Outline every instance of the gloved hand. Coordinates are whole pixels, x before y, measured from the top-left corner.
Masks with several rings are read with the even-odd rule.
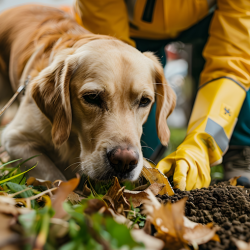
[[[216,165],[221,163],[223,154],[227,149],[230,138],[245,96],[245,90],[231,79],[225,78],[221,78],[202,86],[198,92],[189,123],[186,137],[182,144],[177,149],[177,150],[158,163],[157,168],[169,177],[173,175],[174,187],[183,190],[189,190],[197,188],[208,187],[210,183],[210,166]]]
[[[178,188],[182,190],[191,190],[197,188],[205,187],[209,186],[210,182],[210,166],[208,154],[208,148],[206,144],[206,140],[211,142],[214,140],[208,134],[204,133],[201,134],[197,133],[190,133],[186,138],[184,142],[178,147],[176,151],[171,154],[163,160],[158,163],[157,168],[169,177],[173,175],[174,188]]]
[[[182,190],[187,189],[187,190],[204,187],[208,186],[210,181],[209,166],[218,165],[222,160],[222,155],[226,152],[230,138],[237,120],[238,115],[246,95],[245,91],[249,88],[250,78],[249,70],[250,66],[250,50],[249,43],[250,35],[249,31],[250,23],[250,4],[249,0],[239,0],[236,5],[235,0],[217,0],[217,7],[210,25],[210,36],[203,52],[206,62],[205,66],[200,78],[201,86],[198,92],[189,123],[186,138],[176,151],[161,161],[157,166],[163,173],[169,176],[173,174],[174,180],[174,184]]]

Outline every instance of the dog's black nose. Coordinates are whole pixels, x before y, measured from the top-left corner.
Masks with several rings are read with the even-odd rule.
[[[108,152],[108,154],[107,155],[111,166],[118,172],[122,173],[126,173],[130,172],[137,166],[139,158],[139,155],[137,151],[131,148],[126,148],[118,147]]]

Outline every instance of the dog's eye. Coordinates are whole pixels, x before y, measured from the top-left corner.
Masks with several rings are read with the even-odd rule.
[[[102,100],[99,94],[92,93],[94,94],[88,94],[83,96],[83,98],[87,103],[98,106],[101,106],[102,102]]]
[[[139,107],[145,107],[149,105],[151,101],[149,98],[143,97],[142,97],[140,101]]]

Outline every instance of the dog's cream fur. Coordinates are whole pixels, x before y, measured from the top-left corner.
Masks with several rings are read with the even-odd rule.
[[[14,119],[3,132],[2,141],[6,149],[13,159],[20,158],[25,159],[35,155],[42,155],[38,157],[39,164],[31,174],[43,179],[70,178],[75,174],[74,169],[97,179],[107,179],[112,177],[116,174],[107,159],[107,152],[120,145],[129,145],[137,149],[139,156],[139,163],[133,171],[124,175],[122,179],[136,180],[143,166],[143,160],[140,143],[140,138],[142,134],[142,126],[146,121],[156,95],[157,105],[157,112],[156,119],[158,135],[162,143],[166,145],[169,139],[169,130],[166,123],[166,119],[173,109],[175,104],[175,95],[165,80],[162,67],[155,56],[151,52],[142,53],[130,46],[112,37],[91,34],[80,26],[70,17],[63,12],[53,8],[34,5],[27,5],[10,10],[0,15],[0,72],[6,83],[10,82],[13,90],[17,89],[20,77],[25,66],[31,56],[41,44],[43,48],[41,57],[35,61],[30,73],[32,78],[21,101],[19,109]],[[99,94],[103,102],[101,107],[89,104],[84,100],[83,96],[90,93]],[[148,97],[152,102],[146,107],[138,107],[142,97]],[[29,164],[34,164],[38,159],[33,159]]]

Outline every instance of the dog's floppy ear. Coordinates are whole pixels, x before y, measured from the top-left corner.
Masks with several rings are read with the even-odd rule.
[[[160,140],[163,145],[167,145],[170,137],[170,131],[167,125],[166,119],[172,112],[175,107],[176,101],[176,96],[174,92],[167,82],[164,75],[164,71],[163,68],[157,58],[153,53],[149,52],[144,52],[143,54],[149,58],[154,62],[154,73],[153,71],[155,81],[156,103],[157,101],[156,114],[156,119],[157,133]]]
[[[31,83],[31,94],[37,105],[44,115],[49,119],[52,124],[52,131],[51,133],[53,142],[55,146],[59,146],[66,141],[69,137],[71,129],[72,119],[72,114],[71,110],[70,97],[69,86],[71,77],[73,72],[74,66],[69,63],[69,60],[65,60],[65,56],[61,55],[56,58],[51,64],[42,71],[39,74]]]

